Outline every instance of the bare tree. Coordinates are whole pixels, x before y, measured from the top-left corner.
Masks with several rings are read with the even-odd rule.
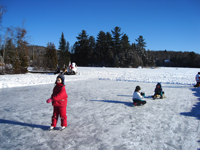
[[[2,18],[3,14],[6,12],[6,7],[1,5],[0,6],[0,31],[2,28],[1,24],[2,20]],[[0,36],[0,48],[1,46],[2,40]],[[3,64],[2,66],[2,71],[3,71]],[[4,62],[4,57],[3,60]],[[3,73],[3,72],[2,72],[2,73]]]
[[[0,24],[1,26],[2,18],[3,14],[7,11],[6,7],[1,5],[0,6]]]

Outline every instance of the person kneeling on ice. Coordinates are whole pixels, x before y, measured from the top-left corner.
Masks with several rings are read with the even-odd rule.
[[[157,98],[157,96],[160,96],[161,100],[163,97],[164,91],[162,89],[161,83],[157,83],[156,87],[154,93],[155,91],[154,97],[153,95],[153,99]]]
[[[194,84],[194,87],[199,87],[200,85],[200,72],[198,72],[195,78],[196,82],[197,82],[195,86]]]
[[[146,101],[142,100],[145,96],[145,94],[141,92],[140,94],[141,87],[140,86],[136,86],[135,90],[133,94],[133,104],[136,106],[138,106],[146,104]]]
[[[67,101],[68,95],[67,95],[64,83],[64,75],[58,75],[55,84],[56,84],[53,90],[53,94],[52,92],[51,98],[46,101],[47,103],[51,103],[52,102],[53,107],[53,111],[52,122],[51,126],[49,130],[53,130],[56,126],[58,119],[59,115],[61,118],[61,130],[65,129],[67,126],[67,117],[66,113]]]

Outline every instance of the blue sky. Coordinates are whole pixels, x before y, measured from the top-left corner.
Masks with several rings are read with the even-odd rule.
[[[0,0],[0,4],[7,7],[7,12],[3,15],[2,22],[2,27],[22,27],[23,21],[25,20],[24,26],[27,31],[28,41],[31,44],[42,46],[46,46],[48,42],[52,42],[58,48],[61,35],[63,31],[65,39],[69,42],[71,47],[77,40],[76,37],[84,30],[86,30],[87,34],[96,38],[98,34],[101,30],[105,32],[110,32],[117,26],[121,28],[121,32],[128,35],[130,43],[136,43],[135,39],[142,35],[146,43],[146,50],[162,50],[185,51],[193,51],[200,54],[200,0],[55,0]]]

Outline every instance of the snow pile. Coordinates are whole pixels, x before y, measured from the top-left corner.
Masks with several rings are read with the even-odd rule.
[[[78,74],[74,76],[65,76],[66,80],[66,82],[71,81],[83,80],[92,79],[97,78],[95,79],[103,80],[122,81],[139,82],[154,83],[158,82],[170,84],[177,84],[190,85],[195,84],[195,76],[199,70],[200,69],[190,68],[164,68],[166,67],[153,69],[149,68],[138,68],[140,69],[134,68],[108,68],[102,67],[104,68],[90,67],[79,67],[78,70]],[[32,85],[45,84],[54,83],[57,75],[51,74],[36,74],[26,73],[28,74],[10,75],[4,75],[0,76],[0,88],[7,88],[21,86],[28,86]]]

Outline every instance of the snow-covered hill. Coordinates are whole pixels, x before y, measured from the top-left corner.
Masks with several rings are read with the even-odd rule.
[[[200,140],[199,129],[200,117],[200,88],[192,88],[195,83],[194,77],[200,69],[182,68],[130,69],[78,67],[79,74],[75,76],[65,76],[66,82],[66,89],[69,97],[67,109],[68,123],[68,127],[63,131],[47,131],[50,125],[53,108],[51,105],[46,103],[46,99],[50,97],[54,84],[57,75],[38,74],[10,75],[0,76],[0,123],[1,127],[0,134],[0,150],[15,149],[25,150],[30,149],[37,149],[92,150],[162,150],[191,150],[200,148],[199,142]],[[141,86],[143,92],[145,92],[147,104],[140,107],[132,107],[132,93],[137,85]],[[160,100],[152,100],[151,96],[154,92],[154,89],[157,82],[161,82],[167,98]],[[60,128],[60,119],[57,125]]]

